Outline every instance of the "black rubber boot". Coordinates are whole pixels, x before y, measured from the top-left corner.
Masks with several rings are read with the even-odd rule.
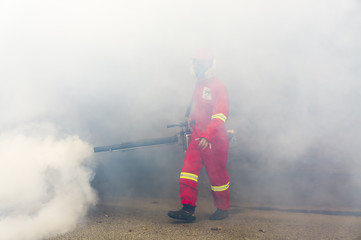
[[[196,218],[194,213],[195,211],[195,207],[188,204],[184,204],[186,205],[183,205],[183,208],[177,211],[169,211],[168,214],[169,217],[180,220],[183,220],[187,222],[191,222],[195,221]]]
[[[228,210],[222,210],[217,208],[217,210],[208,218],[211,220],[221,220],[228,217]]]

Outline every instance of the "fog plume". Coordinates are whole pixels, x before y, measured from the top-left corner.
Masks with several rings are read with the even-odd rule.
[[[37,239],[53,234],[65,232],[75,227],[78,222],[85,216],[89,207],[95,204],[96,196],[89,183],[92,176],[91,170],[85,166],[86,162],[92,154],[92,148],[77,136],[57,137],[56,130],[47,123],[40,126],[29,126],[2,133],[0,139],[0,162],[1,166],[0,173],[2,177],[0,184],[0,239]]]

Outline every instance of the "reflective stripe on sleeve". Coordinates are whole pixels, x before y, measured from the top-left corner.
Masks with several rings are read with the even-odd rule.
[[[182,179],[187,179],[192,180],[196,182],[198,182],[198,176],[194,174],[191,173],[181,172],[180,177]]]
[[[227,118],[224,114],[220,113],[212,115],[211,119],[213,119],[217,118],[223,121],[224,122],[226,122]]]
[[[230,185],[230,183],[229,181],[226,185],[220,186],[211,186],[211,190],[214,191],[224,191],[228,189]]]

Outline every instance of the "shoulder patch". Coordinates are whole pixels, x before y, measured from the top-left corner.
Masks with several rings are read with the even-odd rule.
[[[204,87],[203,89],[202,98],[206,100],[212,100],[211,89],[207,87]]]

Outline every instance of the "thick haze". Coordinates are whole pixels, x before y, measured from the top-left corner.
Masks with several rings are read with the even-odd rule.
[[[183,121],[186,108],[190,99],[195,81],[190,74],[191,57],[196,49],[206,47],[213,52],[217,60],[216,75],[229,87],[230,113],[228,127],[236,130],[236,140],[231,145],[229,160],[232,189],[232,201],[244,203],[297,205],[327,207],[360,207],[361,197],[361,111],[359,105],[361,101],[361,5],[359,1],[318,0],[294,1],[92,1],[15,1],[0,1],[0,155],[1,171],[5,172],[0,187],[0,228],[9,229],[4,238],[18,239],[17,229],[41,224],[43,231],[26,234],[29,239],[67,231],[80,221],[96,198],[91,187],[102,197],[147,196],[177,197],[179,173],[183,158],[180,147],[172,146],[125,152],[101,153],[91,156],[91,145],[98,146],[143,138],[169,136],[176,133],[176,129],[165,129],[166,124]],[[63,199],[64,184],[72,187],[67,193],[71,199],[79,199],[80,211],[58,226],[47,225],[52,215],[57,215],[58,205],[42,204],[57,201],[71,213],[74,206]],[[69,184],[64,176],[72,176],[77,171],[79,185]],[[200,181],[201,194],[208,193],[208,184]],[[21,211],[17,212],[19,195],[23,201]],[[76,188],[85,190],[81,198],[77,194]],[[65,163],[57,164],[59,154]]]

